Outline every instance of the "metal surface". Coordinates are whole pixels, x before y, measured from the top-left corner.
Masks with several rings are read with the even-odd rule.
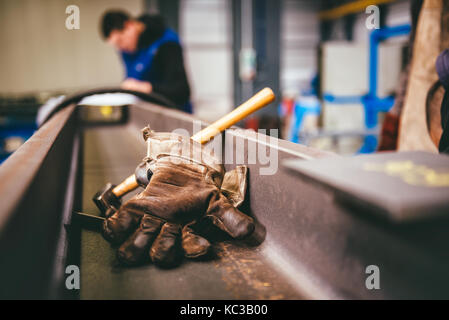
[[[261,253],[259,247],[252,247],[242,242],[238,243],[228,240],[222,243],[217,243],[214,248],[215,255],[197,262],[185,259],[177,269],[160,269],[151,264],[135,268],[118,267],[115,257],[115,250],[102,237],[99,233],[83,229],[81,237],[81,286],[80,299],[297,299],[301,297],[300,293],[292,287],[288,279],[271,266]],[[121,181],[133,171],[145,154],[146,146],[139,130],[148,123],[154,130],[165,131],[183,128],[193,134],[192,118],[174,111],[167,115],[167,110],[155,107],[147,110],[143,107],[130,107],[131,121],[128,125],[104,128],[92,128],[84,131],[84,174],[83,201],[82,212],[100,214],[90,198],[97,188],[110,181]],[[140,123],[144,118],[146,123]],[[120,152],[116,149],[120,145]]]
[[[53,282],[58,255],[59,241],[64,241],[63,232],[61,223],[64,210],[64,204],[67,199],[66,193],[70,170],[76,124],[73,105],[59,113],[46,124],[0,166],[0,192],[1,196],[0,207],[0,281],[0,298],[37,298],[49,296]]]
[[[2,253],[0,262],[1,298],[40,298],[57,297],[89,299],[250,299],[351,298],[363,299],[448,298],[447,251],[447,222],[443,221],[399,226],[365,218],[355,210],[336,202],[332,191],[282,167],[281,162],[290,158],[307,160],[334,155],[284,141],[238,129],[227,130],[224,136],[223,156],[236,155],[235,146],[242,144],[246,151],[237,153],[249,167],[248,197],[242,210],[254,217],[266,232],[264,241],[257,245],[226,240],[215,245],[216,254],[200,261],[185,260],[178,268],[161,269],[150,264],[135,268],[119,267],[115,259],[115,251],[98,232],[81,228],[79,220],[67,214],[69,208],[89,214],[100,214],[90,198],[106,182],[118,183],[131,174],[145,154],[145,145],[139,130],[148,124],[156,131],[170,131],[182,128],[188,136],[206,126],[189,115],[145,103],[129,107],[129,123],[115,126],[79,126],[72,107],[60,112],[46,124],[0,167],[0,249]],[[63,288],[63,267],[69,264],[79,265],[81,270],[81,289],[73,295]],[[261,170],[269,165],[261,159],[254,163],[248,150],[256,144],[258,151],[277,159],[277,169],[273,175],[263,175]],[[368,290],[365,285],[367,266],[373,264],[380,268],[380,290]],[[101,220],[94,219],[97,230]],[[58,282],[60,290],[51,290]],[[227,171],[235,165],[226,164]]]
[[[447,247],[448,239],[447,233],[448,221],[435,221],[399,226],[383,223],[374,219],[369,219],[352,208],[343,206],[335,200],[333,191],[315,183],[293,171],[282,168],[273,176],[257,174],[261,164],[248,164],[250,176],[249,187],[249,197],[250,211],[267,229],[267,239],[261,247],[262,253],[269,257],[276,270],[287,275],[293,285],[304,293],[305,297],[323,299],[331,298],[348,299],[394,299],[449,298],[447,267],[449,259]],[[274,140],[271,145],[279,150],[279,160],[301,158],[308,156],[316,158],[324,155],[320,152],[313,154],[312,150],[299,146],[292,147],[290,142]],[[380,290],[368,290],[364,284],[368,276],[365,269],[370,265],[377,265],[380,270]],[[239,131],[228,131],[225,140],[229,141],[234,137],[235,143],[253,141],[258,137]],[[245,159],[249,156],[246,150]]]

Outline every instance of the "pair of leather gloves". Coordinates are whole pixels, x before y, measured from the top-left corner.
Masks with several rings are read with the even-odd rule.
[[[249,236],[255,228],[253,219],[237,209],[243,201],[246,190],[246,181],[247,167],[241,166],[225,174],[222,164],[214,156],[211,151],[187,137],[172,133],[156,133],[147,127],[143,129],[143,134],[148,146],[147,156],[136,170],[137,181],[146,189],[121,205],[120,209],[105,219],[102,235],[109,241],[120,246],[117,252],[118,259],[124,264],[135,265],[150,260],[160,266],[169,267],[177,264],[183,256],[190,258],[197,258],[207,254],[211,246],[207,238],[216,226],[236,240]]]

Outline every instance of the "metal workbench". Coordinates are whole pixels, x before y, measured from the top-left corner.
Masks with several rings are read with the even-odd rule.
[[[200,261],[184,260],[178,268],[160,269],[151,264],[133,268],[117,266],[114,250],[98,232],[83,227],[75,221],[73,210],[98,216],[98,210],[91,200],[93,194],[107,182],[118,183],[130,174],[145,154],[145,145],[139,130],[149,123],[155,131],[170,131],[181,128],[192,134],[195,117],[149,103],[144,102],[124,108],[125,120],[114,124],[87,124],[79,118],[79,109],[73,105],[57,113],[0,167],[0,253],[0,298],[146,299],[346,299],[449,298],[447,267],[449,262],[446,220],[418,225],[394,226],[364,217],[352,209],[336,203],[332,191],[282,167],[282,160],[294,158],[312,161],[316,158],[337,156],[281,140],[265,140],[266,136],[237,129],[228,130],[224,136],[223,152],[228,154],[235,145],[227,142],[255,143],[277,153],[280,167],[274,175],[259,175],[260,163],[249,163],[249,185],[246,203],[242,210],[257,220],[264,236],[259,244],[226,240],[214,244],[215,254]],[[70,291],[65,288],[65,267],[71,264],[79,265],[81,273],[81,289]],[[365,267],[370,264],[380,265],[381,271],[381,290],[367,290]]]

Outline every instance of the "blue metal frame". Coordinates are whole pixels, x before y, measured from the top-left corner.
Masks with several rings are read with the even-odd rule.
[[[319,115],[321,111],[321,105],[318,101],[318,104],[314,106],[306,106],[299,103],[295,103],[293,112],[292,119],[291,118],[292,123],[290,127],[288,140],[297,143],[301,142],[299,138],[298,132],[300,128],[304,118],[308,114]]]
[[[20,137],[25,141],[30,138],[37,128],[34,118],[30,119],[20,119],[20,117],[5,117],[0,125],[0,164],[9,157],[11,153],[4,150],[4,144],[7,139],[13,137]]]
[[[325,101],[338,104],[355,103],[362,103],[365,111],[365,125],[367,129],[372,129],[377,127],[378,123],[378,112],[386,112],[390,110],[394,103],[394,97],[390,96],[385,98],[380,98],[377,96],[378,74],[378,48],[380,43],[390,38],[409,34],[411,30],[411,26],[408,24],[391,27],[387,27],[380,29],[376,29],[371,32],[369,40],[369,89],[367,94],[363,96],[336,97],[327,93],[323,97]],[[367,135],[361,148],[358,153],[371,153],[375,151],[377,146],[377,135]]]
[[[378,48],[380,43],[390,38],[409,34],[411,30],[411,26],[409,24],[405,25],[402,25],[373,30],[370,35],[369,44],[369,92],[362,99],[365,111],[365,125],[367,129],[374,129],[378,124],[378,112],[386,112],[390,110],[394,103],[394,97],[390,96],[385,98],[380,98],[377,96],[378,78]],[[370,135],[365,137],[360,153],[370,153],[375,151],[378,143],[376,135]]]

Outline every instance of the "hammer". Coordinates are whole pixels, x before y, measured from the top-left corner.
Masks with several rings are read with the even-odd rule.
[[[202,144],[204,144],[223,131],[245,118],[249,115],[274,101],[275,97],[273,91],[269,88],[264,88],[238,107],[212,124],[192,136],[191,139]],[[117,211],[121,204],[120,198],[129,192],[135,189],[139,186],[135,174],[133,174],[116,186],[109,183],[102,189],[95,194],[93,201],[104,215],[108,216]]]

